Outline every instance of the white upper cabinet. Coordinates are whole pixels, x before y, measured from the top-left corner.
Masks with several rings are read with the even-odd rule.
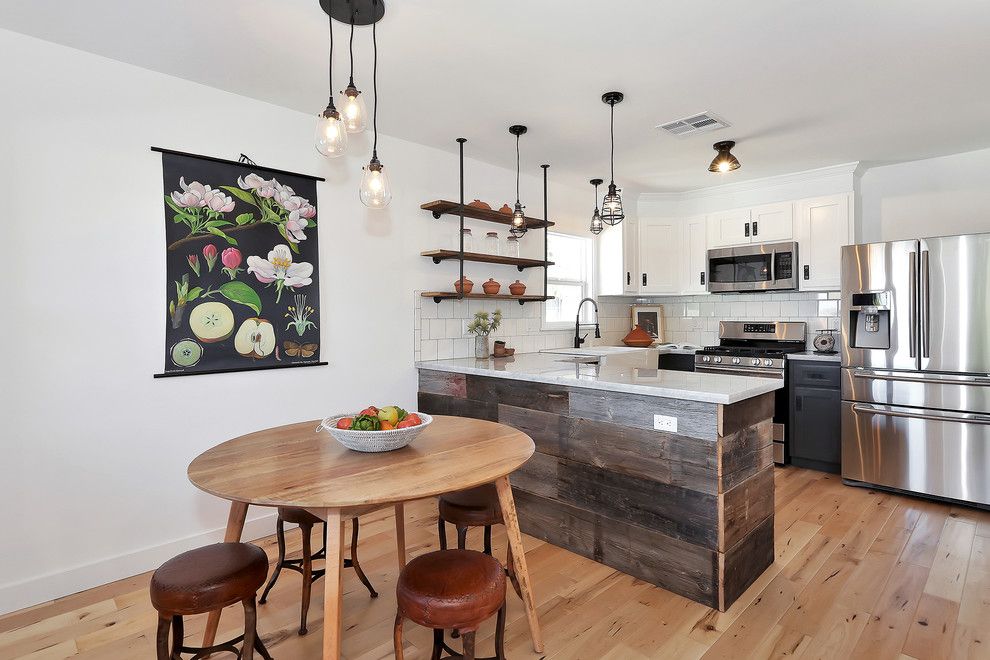
[[[798,261],[800,269],[800,290],[838,290],[841,282],[841,266],[840,259],[841,247],[854,242],[852,195],[848,193],[802,200],[796,203],[795,233],[798,243]]]
[[[764,205],[750,209],[750,219],[751,229],[749,242],[756,243],[761,243],[791,240],[793,236],[793,203],[783,203]]]
[[[735,209],[711,214],[708,217],[708,247],[713,248],[724,247],[749,243],[751,239],[750,218],[750,209]]]
[[[641,218],[639,224],[639,293],[655,294],[678,293],[681,282],[680,265],[680,224],[678,220],[666,218]]]
[[[681,223],[681,248],[682,264],[681,269],[682,281],[680,289],[683,294],[702,294],[707,293],[707,225],[706,216],[697,216],[685,219]]]
[[[622,247],[624,268],[622,275],[622,292],[627,293],[638,293],[639,289],[638,269],[640,244],[640,239],[638,231],[638,223],[627,216],[620,226],[622,231]]]

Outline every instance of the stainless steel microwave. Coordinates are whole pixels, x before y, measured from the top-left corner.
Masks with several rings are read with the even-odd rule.
[[[707,250],[707,268],[708,288],[709,292],[742,292],[784,290],[796,290],[798,286],[798,244],[794,242],[777,242]]]

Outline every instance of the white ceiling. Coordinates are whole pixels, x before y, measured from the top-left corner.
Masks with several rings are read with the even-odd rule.
[[[552,162],[554,175],[578,185],[597,175],[608,179],[607,107],[599,100],[602,92],[618,88],[627,98],[616,109],[616,181],[629,192],[677,191],[855,161],[894,162],[990,147],[990,85],[986,84],[990,53],[990,3],[985,0],[802,0],[691,1],[623,0],[619,2],[576,0],[386,0],[388,13],[379,27],[381,104],[378,123],[382,133],[455,152],[454,137],[465,135],[470,156],[507,167],[514,167],[513,139],[506,130],[509,123],[526,123],[531,131],[523,139],[523,167],[536,173],[540,162]],[[0,3],[0,26],[136,65],[314,114],[326,105],[327,22],[316,0],[86,0],[36,0]],[[708,109],[733,124],[725,130],[679,139],[656,132],[655,124]],[[735,138],[742,169],[726,175],[710,175],[711,142]],[[370,28],[359,28],[356,37],[356,83],[370,93]],[[335,88],[346,85],[346,53],[341,46],[335,65]],[[344,45],[347,28],[337,25],[338,46]],[[387,163],[388,140],[379,146]]]

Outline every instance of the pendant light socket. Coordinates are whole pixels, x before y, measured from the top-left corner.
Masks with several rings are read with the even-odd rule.
[[[739,161],[730,151],[737,144],[733,141],[721,141],[714,144],[713,147],[718,153],[709,166],[708,171],[715,173],[724,173],[738,169],[742,166]]]

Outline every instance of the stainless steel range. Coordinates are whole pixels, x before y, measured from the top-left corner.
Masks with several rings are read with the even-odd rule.
[[[806,347],[807,325],[803,322],[768,321],[762,322],[722,321],[719,325],[719,345],[706,347],[695,354],[695,371],[785,379],[785,386],[775,392],[774,438],[774,461],[780,465],[790,460],[787,446],[788,400],[786,377],[786,354],[803,351]]]

